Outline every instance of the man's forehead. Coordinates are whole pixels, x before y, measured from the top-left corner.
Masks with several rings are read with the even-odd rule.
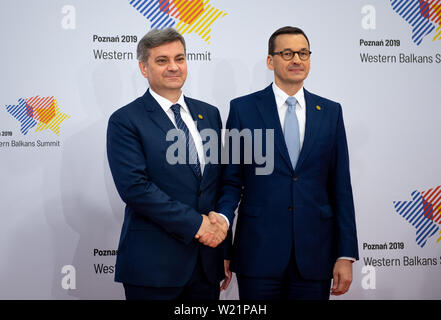
[[[152,48],[151,51],[152,55],[157,56],[176,56],[181,54],[185,54],[184,48],[181,42],[180,41],[176,41],[174,42],[166,43],[156,47]]]
[[[308,48],[308,42],[305,37],[301,34],[282,34],[278,36],[277,36],[275,40],[275,45],[277,46],[294,45],[298,46],[302,48]]]

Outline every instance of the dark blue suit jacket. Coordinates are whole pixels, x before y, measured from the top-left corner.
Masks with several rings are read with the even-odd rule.
[[[214,209],[219,193],[219,184],[221,169],[219,164],[206,164],[201,182],[196,176],[188,164],[170,165],[166,160],[166,150],[174,141],[166,141],[167,131],[176,128],[148,90],[144,95],[113,113],[109,120],[107,136],[107,155],[114,181],[122,200],[126,203],[125,214],[118,249],[115,274],[115,281],[136,285],[157,287],[182,286],[188,281],[194,269],[199,251],[206,275],[211,282],[218,283],[223,277],[223,245],[213,248],[204,246],[194,239],[202,221],[202,214],[207,214]],[[218,109],[204,102],[185,97],[186,103],[200,131],[206,128],[214,129],[220,137],[222,124]]]
[[[306,110],[306,125],[304,141],[296,168],[292,168],[278,114],[274,93],[271,85],[265,89],[231,101],[229,117],[226,124],[227,129],[274,129],[274,171],[269,175],[256,175],[255,170],[258,166],[253,158],[252,164],[230,164],[225,167],[223,178],[222,195],[218,203],[217,211],[226,215],[232,224],[235,210],[240,202],[234,240],[231,267],[236,273],[257,277],[279,277],[287,267],[289,258],[294,244],[296,262],[300,272],[306,279],[323,280],[332,278],[333,265],[338,257],[352,257],[358,259],[358,250],[353,200],[350,178],[347,143],[340,104],[318,96],[305,90]]]

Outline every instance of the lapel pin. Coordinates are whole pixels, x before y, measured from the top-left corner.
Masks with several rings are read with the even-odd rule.
[[[203,116],[200,114],[198,114],[198,118],[201,119],[203,119]]]
[[[316,109],[320,111],[321,109],[321,107],[317,105],[316,108]]]

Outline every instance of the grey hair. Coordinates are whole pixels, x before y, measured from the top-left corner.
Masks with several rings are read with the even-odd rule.
[[[150,49],[157,47],[164,44],[179,41],[181,42],[184,48],[184,52],[186,52],[186,46],[185,41],[182,35],[172,28],[166,28],[161,30],[157,29],[153,29],[148,32],[139,42],[137,46],[137,57],[138,61],[146,62],[150,54]]]

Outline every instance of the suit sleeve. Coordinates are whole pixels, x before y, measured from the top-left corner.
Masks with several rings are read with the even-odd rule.
[[[337,257],[352,257],[359,260],[356,225],[355,220],[355,213],[350,176],[349,159],[348,148],[341,107],[338,103],[338,116],[336,130],[336,137],[334,149],[334,156],[331,164],[329,178],[329,191],[331,204],[336,216],[337,242]]]
[[[228,231],[227,235],[223,243],[224,256],[224,260],[231,260],[232,254],[232,244],[233,240],[232,233],[232,223],[231,225],[230,220],[227,216],[223,215],[228,219],[228,222],[230,227]],[[219,136],[219,142],[218,140],[219,146],[219,157],[222,173],[225,172],[225,166],[226,165],[222,164],[221,157],[222,151],[221,153],[222,143],[222,132],[221,130],[221,134]],[[222,121],[222,120],[218,109],[216,109],[216,115],[218,123],[218,126],[222,131],[223,126]],[[218,200],[221,195],[221,188],[219,188],[219,195],[218,193],[216,200],[217,198]],[[218,212],[220,211],[215,210]]]
[[[191,207],[171,198],[165,193],[149,178],[146,165],[147,161],[137,130],[128,119],[119,113],[114,113],[109,120],[107,132],[107,152],[108,160],[114,181],[119,194],[124,202],[138,214],[147,218],[181,241],[187,244],[191,242],[198,230],[202,222],[202,215]]]
[[[243,176],[241,164],[233,164],[232,144],[228,142],[228,130],[234,129],[241,130],[241,127],[237,110],[237,107],[232,100],[230,104],[230,110],[226,125],[227,133],[226,131],[224,149],[222,162],[226,163],[223,171],[222,178],[221,196],[217,204],[216,211],[225,215],[229,220],[231,229],[232,228],[235,215],[235,211],[241,198],[243,182]]]

